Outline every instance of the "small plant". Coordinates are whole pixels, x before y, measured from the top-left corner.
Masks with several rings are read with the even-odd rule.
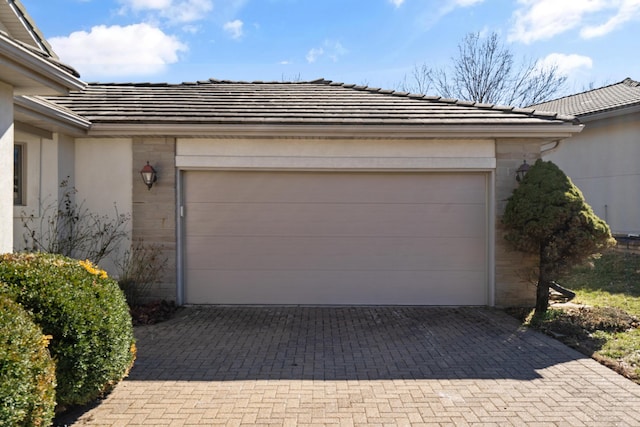
[[[130,215],[120,214],[114,204],[115,217],[93,213],[86,208],[83,203],[77,204],[75,200],[76,188],[69,188],[68,180],[64,180],[59,186],[64,190],[59,203],[51,203],[43,209],[43,213],[40,218],[23,213],[22,222],[24,233],[25,250],[31,252],[42,252],[59,254],[78,259],[88,259],[96,264],[111,254],[127,236],[126,225],[130,219]]]
[[[115,281],[107,277],[106,273],[88,261],[80,261],[59,255],[22,253],[0,255],[0,281],[5,282],[8,295],[33,313],[35,322],[41,327],[44,333],[51,336],[50,351],[57,364],[56,368],[58,409],[89,403],[109,390],[127,374],[135,358],[135,350],[132,321],[124,295]]]
[[[0,426],[47,426],[51,424],[54,415],[56,382],[55,375],[55,365],[47,349],[49,339],[35,323],[29,313],[5,295],[0,294]]]
[[[164,273],[168,259],[162,252],[163,248],[161,245],[145,244],[143,240],[139,240],[134,243],[130,249],[125,252],[121,261],[116,263],[119,271],[118,283],[120,287],[124,292],[128,302],[131,307],[138,305],[144,297],[148,295],[149,288],[154,284],[160,282]]]

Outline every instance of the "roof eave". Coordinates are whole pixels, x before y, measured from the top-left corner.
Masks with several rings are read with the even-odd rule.
[[[301,125],[280,124],[262,125],[233,124],[169,124],[147,123],[133,124],[93,123],[87,135],[100,137],[109,136],[163,136],[190,137],[215,135],[261,137],[287,137],[291,136],[306,137],[413,138],[525,138],[564,139],[583,130],[583,125],[570,123],[531,125],[426,125]]]
[[[611,118],[640,112],[640,102],[635,104],[611,109],[605,111],[601,111],[590,113],[585,114],[579,116],[580,121],[587,122]]]
[[[61,132],[75,136],[84,136],[91,127],[90,121],[68,110],[62,108],[45,100],[38,98],[23,96],[16,96],[14,99],[14,112],[17,120],[53,132]]]
[[[83,90],[87,84],[45,58],[35,54],[0,32],[0,79],[13,86],[15,95],[28,95],[32,94],[45,95],[65,95],[72,90]]]

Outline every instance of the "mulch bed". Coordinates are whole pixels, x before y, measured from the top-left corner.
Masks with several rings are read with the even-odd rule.
[[[134,326],[151,325],[171,319],[180,308],[172,301],[158,300],[160,301],[155,301],[145,304],[135,306],[130,308],[130,312]]]

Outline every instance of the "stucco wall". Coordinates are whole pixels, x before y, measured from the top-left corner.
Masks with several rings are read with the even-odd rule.
[[[151,290],[151,297],[176,301],[176,203],[175,140],[171,138],[147,138],[142,137],[133,139],[133,161],[129,176],[133,177],[132,193],[133,231],[133,241],[141,241],[145,244],[162,246],[162,254],[167,261],[164,279]],[[158,180],[149,191],[143,183],[139,172],[147,161],[157,170]]]
[[[130,216],[132,212],[132,177],[130,172],[132,165],[132,143],[130,138],[77,138],[75,144],[75,174],[76,202],[92,214],[107,218],[107,221],[115,221],[120,214]],[[117,276],[117,260],[122,258],[125,250],[129,248],[130,242],[128,238],[122,240],[111,256],[100,263],[101,267],[105,269],[112,275]],[[129,220],[125,225],[125,230],[130,238],[133,221]]]
[[[24,222],[30,217],[30,227],[42,228],[46,230],[48,220],[54,216],[57,210],[59,201],[65,190],[61,185],[62,181],[68,181],[67,188],[71,189],[74,185],[75,158],[74,151],[75,144],[72,138],[63,135],[43,133],[39,134],[19,130],[15,131],[15,143],[23,145],[23,164],[25,168],[23,186],[23,205],[13,206],[13,224],[14,250],[23,250],[28,246],[24,238],[25,231]],[[49,233],[42,231],[41,236],[46,237]]]
[[[585,122],[585,130],[562,143],[558,149],[543,157],[555,163],[569,176],[577,187],[582,191],[586,201],[590,204],[596,214],[607,222],[614,233],[627,234],[640,234],[640,167],[637,162],[640,157],[640,112],[621,117]]]
[[[13,219],[12,202],[8,202],[13,199],[13,146],[14,136],[13,113],[13,89],[10,85],[0,82],[0,202],[0,253],[11,252],[13,248]]]

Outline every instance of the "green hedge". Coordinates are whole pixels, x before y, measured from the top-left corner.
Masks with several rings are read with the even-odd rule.
[[[27,311],[6,296],[0,294],[0,426],[47,426],[52,423],[55,405],[55,365],[47,349],[48,338],[35,323]]]
[[[123,294],[114,280],[109,279],[104,271],[100,270],[87,261],[80,261],[58,255],[40,253],[36,254],[7,254],[0,256],[0,280],[8,284],[7,291],[13,299],[31,311],[45,334],[52,336],[49,349],[56,363],[57,390],[57,403],[60,408],[89,403],[108,391],[127,374],[135,357],[135,349],[131,317]]]

